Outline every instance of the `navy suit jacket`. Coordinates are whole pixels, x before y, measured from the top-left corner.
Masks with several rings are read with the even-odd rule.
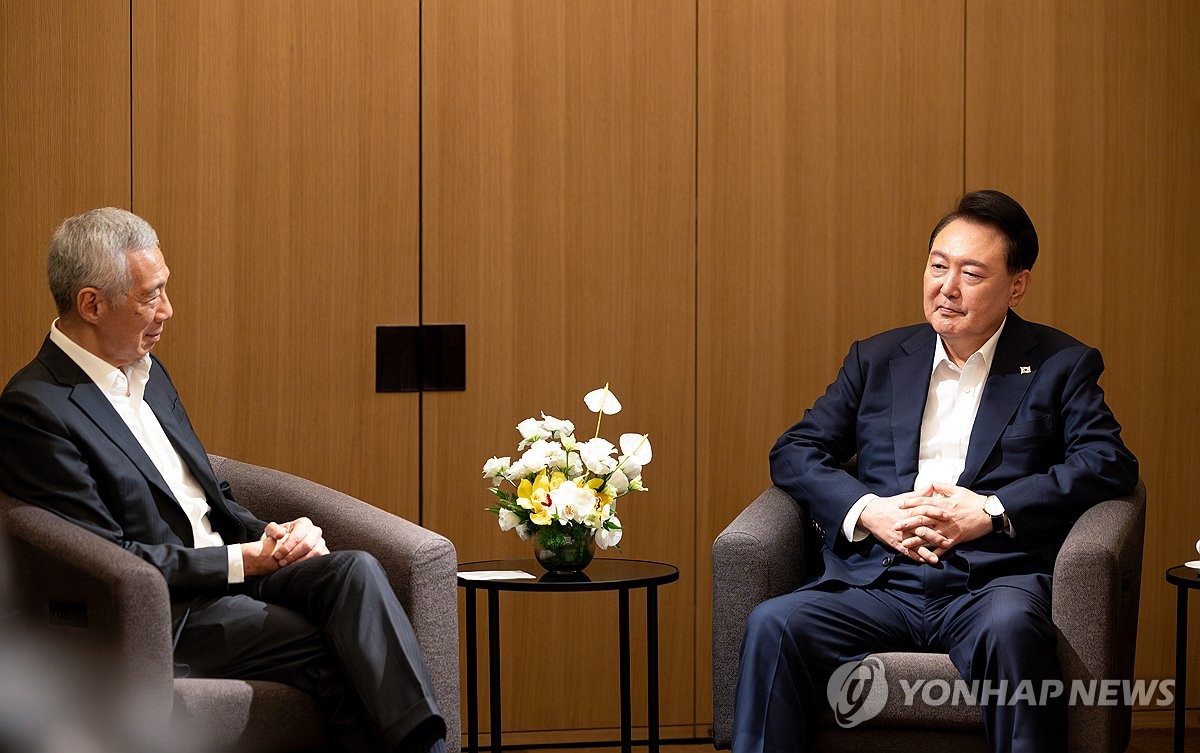
[[[0,487],[11,496],[50,510],[123,547],[155,565],[165,577],[173,599],[205,593],[222,593],[227,590],[228,565],[225,547],[195,548],[190,523],[158,470],[101,390],[62,350],[47,338],[36,358],[13,377],[0,396]],[[178,394],[162,364],[154,356],[144,397],[169,439],[207,495],[211,527],[229,544],[258,540],[267,524],[234,502],[227,483],[218,482],[203,447],[194,432]]]
[[[1102,500],[1129,493],[1138,481],[1138,463],[1120,439],[1120,427],[1106,404],[1097,380],[1104,368],[1100,352],[1055,329],[1026,321],[1010,311],[998,344],[970,438],[965,467],[956,484],[982,494],[999,496],[1017,535],[992,534],[953,548],[970,567],[968,586],[974,588],[1002,577],[1052,573],[1054,558],[1073,522],[1089,507]],[[823,580],[866,586],[899,558],[871,536],[855,544],[841,534],[843,520],[855,502],[869,492],[885,497],[912,490],[917,473],[921,423],[931,377],[936,334],[927,323],[892,330],[853,344],[836,379],[803,418],[779,439],[770,455],[772,481],[806,507],[822,543]],[[842,468],[853,458],[858,459],[853,473]]]

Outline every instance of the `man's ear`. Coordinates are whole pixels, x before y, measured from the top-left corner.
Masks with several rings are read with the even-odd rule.
[[[1031,281],[1031,270],[1023,270],[1013,278],[1009,304],[1009,308],[1015,308],[1027,291]]]
[[[108,307],[108,301],[96,287],[84,287],[77,293],[75,302],[76,313],[80,319],[91,324],[96,324],[102,314]]]

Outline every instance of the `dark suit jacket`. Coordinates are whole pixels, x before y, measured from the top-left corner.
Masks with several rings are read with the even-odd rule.
[[[47,337],[36,359],[15,375],[0,395],[0,486],[11,496],[53,511],[144,558],[163,572],[173,599],[204,593],[224,593],[227,589],[228,567],[225,547],[194,548],[190,523],[156,467],[103,393],[67,355]],[[259,539],[266,524],[235,503],[226,483],[219,483],[166,370],[154,356],[145,397],[165,433],[207,495],[211,527],[230,545]]]
[[[1138,463],[1120,440],[1120,427],[1107,406],[1097,381],[1104,367],[1100,353],[1057,330],[1025,321],[1011,311],[998,344],[969,442],[965,466],[957,484],[982,494],[997,494],[1010,517],[1016,538],[994,533],[955,548],[970,566],[969,586],[973,588],[1002,576],[1052,572],[1054,558],[1073,521],[1094,503],[1130,492],[1138,481]],[[854,544],[839,532],[850,507],[868,491],[884,497],[912,490],[917,472],[921,422],[930,382],[936,333],[927,323],[889,331],[853,344],[836,379],[801,420],[779,439],[770,455],[772,481],[808,508],[816,530],[823,539],[823,579],[864,586],[897,561],[873,536]],[[856,456],[858,469],[851,475],[841,466]]]

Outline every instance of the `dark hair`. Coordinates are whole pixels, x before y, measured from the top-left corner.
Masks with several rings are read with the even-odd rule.
[[[959,219],[972,223],[986,225],[994,228],[1004,235],[1006,242],[1005,250],[1008,273],[1015,274],[1033,267],[1038,255],[1038,243],[1037,234],[1031,219],[1019,203],[1004,193],[994,190],[980,190],[965,194],[958,201],[954,209],[939,221],[930,235],[929,246],[930,251],[937,235],[950,223]]]

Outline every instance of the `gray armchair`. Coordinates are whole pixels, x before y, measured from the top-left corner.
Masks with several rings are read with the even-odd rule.
[[[139,690],[140,713],[148,718],[147,726],[182,721],[205,741],[201,747],[261,751],[321,749],[327,736],[322,717],[312,697],[286,685],[262,681],[173,678],[171,618],[166,583],[154,566],[51,513],[0,494],[0,511],[7,534],[20,607],[41,635],[68,637],[72,645],[103,646],[115,661],[110,668],[113,678]],[[448,730],[447,748],[457,750],[460,743],[456,552],[450,540],[349,496],[286,473],[210,455],[217,477],[229,481],[239,502],[264,520],[288,520],[305,515],[318,522],[331,549],[362,549],[380,560],[412,623],[432,679],[436,700],[444,715]]]
[[[1132,677],[1136,637],[1146,500],[1143,483],[1129,497],[1102,502],[1088,510],[1074,525],[1058,555],[1054,570],[1052,612],[1059,634],[1059,654],[1065,681]],[[717,537],[713,545],[713,680],[714,746],[729,748],[741,641],[750,611],[763,600],[797,589],[804,579],[806,547],[812,546],[806,512],[780,488],[768,488]],[[912,706],[904,706],[900,680],[944,680],[952,685],[960,677],[947,655],[919,653],[879,653],[888,685],[888,702],[875,718],[849,730],[837,727],[828,708],[816,733],[815,749],[825,751],[873,751],[894,748],[908,736],[925,748],[986,751],[981,718],[976,708],[965,704],[928,706],[917,696]],[[1128,747],[1132,709],[1126,706],[1071,705],[1068,720],[1069,750],[1073,753],[1115,753]]]

